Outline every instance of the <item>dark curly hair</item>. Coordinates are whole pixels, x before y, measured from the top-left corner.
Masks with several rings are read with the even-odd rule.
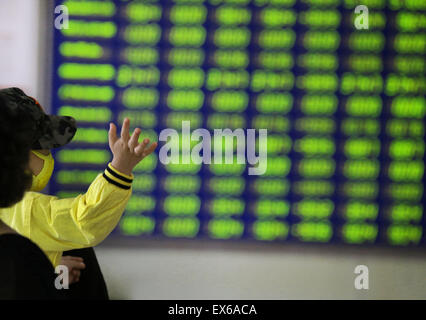
[[[7,108],[7,102],[0,97],[0,166],[1,170],[0,177],[0,208],[11,206],[21,200],[26,190],[29,189],[32,183],[32,174],[29,168],[29,153],[31,149],[31,138],[33,134],[33,129],[34,125],[32,119]]]

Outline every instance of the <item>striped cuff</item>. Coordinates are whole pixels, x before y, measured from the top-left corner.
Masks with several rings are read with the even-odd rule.
[[[111,163],[109,163],[103,174],[103,177],[110,183],[116,185],[116,186],[126,190],[130,189],[133,181],[134,176],[133,175],[129,176],[124,174],[112,167]]]

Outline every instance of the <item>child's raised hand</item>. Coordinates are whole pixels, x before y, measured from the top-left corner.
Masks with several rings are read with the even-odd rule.
[[[131,137],[129,133],[130,123],[129,119],[125,117],[121,131],[121,137],[118,139],[116,126],[112,123],[110,123],[109,136],[109,144],[113,157],[111,164],[117,170],[127,175],[131,175],[133,168],[144,158],[154,151],[158,144],[157,142],[153,142],[148,148],[149,139],[144,139],[142,143],[138,143],[138,139],[142,129],[136,128]]]

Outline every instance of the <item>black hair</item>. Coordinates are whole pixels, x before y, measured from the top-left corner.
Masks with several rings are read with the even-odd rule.
[[[25,191],[31,187],[32,181],[32,174],[29,168],[29,155],[31,148],[31,142],[34,124],[31,118],[23,114],[13,110],[7,107],[7,101],[0,96],[0,208],[5,207],[9,207],[20,201],[24,195]]]

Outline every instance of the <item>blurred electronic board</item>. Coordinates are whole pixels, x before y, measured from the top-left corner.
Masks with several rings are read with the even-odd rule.
[[[159,159],[160,144],[155,153],[142,161],[134,171],[133,195],[113,236],[145,239],[149,237],[243,240],[405,246],[426,246],[426,222],[424,209],[426,1],[422,0],[269,0],[79,1],[55,1],[69,9],[69,28],[54,30],[52,113],[74,116],[80,125],[72,144],[55,152],[56,168],[50,184],[50,192],[60,197],[71,197],[84,191],[111,159],[107,134],[109,121],[120,125],[125,116],[130,118],[132,128],[141,127],[143,136],[157,142],[161,130],[168,128],[182,131],[182,121],[189,121],[191,129],[204,128],[213,134],[214,129],[267,129],[267,169],[263,175],[248,175],[249,163],[217,164],[162,164]],[[369,8],[368,29],[356,29],[354,9],[360,3]]]

